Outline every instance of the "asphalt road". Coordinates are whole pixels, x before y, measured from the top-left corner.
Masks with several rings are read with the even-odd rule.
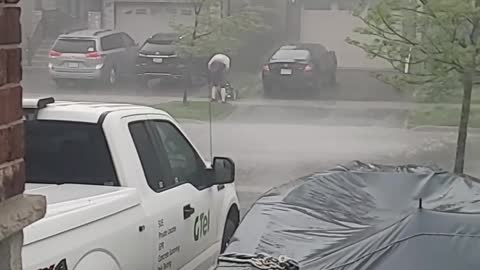
[[[346,112],[342,110],[291,110],[291,107],[271,107],[265,108],[247,108],[237,111],[231,118],[221,122],[214,122],[212,128],[214,156],[230,156],[237,162],[237,184],[243,212],[264,192],[273,187],[317,171],[326,169],[355,160],[371,162],[395,164],[406,164],[421,156],[423,160],[416,160],[422,163],[428,163],[428,157],[441,151],[452,138],[448,134],[432,132],[416,132],[403,129],[402,112],[394,111],[377,113],[372,119],[372,112],[367,111]],[[182,122],[182,127],[199,148],[205,157],[209,158],[209,123],[190,122]],[[241,116],[248,111],[246,120]]]
[[[404,124],[408,108],[398,102],[406,99],[394,90],[368,78],[355,71],[339,74],[337,92],[325,101],[299,100],[262,100],[238,102],[238,109],[228,118],[222,121],[213,123],[212,134],[214,155],[232,157],[237,163],[237,185],[241,202],[242,214],[264,192],[273,187],[319,170],[323,170],[355,160],[393,164],[416,163],[428,164],[431,160],[445,166],[451,163],[452,157],[451,145],[455,140],[454,134],[434,132],[418,132],[405,129]],[[57,95],[75,100],[127,101],[134,103],[154,104],[163,98],[181,98],[181,89],[172,87],[154,88],[150,90],[138,90],[130,84],[125,84],[115,89],[85,88],[57,89],[47,77],[40,72],[25,72],[23,84],[26,96],[37,95]],[[209,123],[185,121],[181,125],[206,158],[210,158],[209,135]],[[202,96],[201,89],[192,95]],[[344,102],[351,99],[357,102]]]

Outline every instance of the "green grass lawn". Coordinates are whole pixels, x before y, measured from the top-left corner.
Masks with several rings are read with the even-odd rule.
[[[255,98],[261,96],[263,92],[262,82],[260,74],[255,73],[239,72],[234,73],[236,74],[232,74],[230,81],[233,87],[239,90],[239,94],[241,99],[248,98]]]
[[[458,126],[460,118],[460,107],[454,108],[448,108],[444,106],[439,105],[432,108],[419,108],[411,112],[409,116],[408,123],[409,127],[422,126],[450,126],[454,127]],[[470,122],[470,127],[475,128],[480,128],[480,107],[472,107],[471,109]]]
[[[209,118],[209,101],[192,101],[185,105],[180,101],[175,101],[173,102],[160,104],[154,107],[167,111],[170,114],[177,119],[190,119],[194,120],[207,121]],[[225,118],[231,114],[235,109],[235,105],[228,103],[224,104],[220,103],[212,103],[212,119],[216,120],[220,120]]]
[[[462,102],[463,91],[464,90],[460,89],[456,91],[450,96],[446,96],[434,101],[434,103],[456,104],[461,104]],[[473,90],[471,103],[474,104],[480,104],[480,89],[477,85]],[[417,98],[417,102],[422,103],[433,103],[433,102],[429,100],[425,100],[421,98]]]

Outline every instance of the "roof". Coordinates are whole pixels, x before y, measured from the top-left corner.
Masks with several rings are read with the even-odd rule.
[[[65,34],[60,35],[59,38],[67,38],[71,37],[80,38],[89,38],[100,37],[108,35],[113,33],[117,33],[118,32],[113,30],[107,29],[88,29],[86,30],[81,30],[75,31]]]
[[[280,49],[307,49],[316,51],[320,52],[324,52],[328,50],[322,44],[316,43],[295,43],[293,44],[287,44],[280,47]]]
[[[175,40],[180,38],[181,36],[180,34],[176,33],[157,33],[153,35],[148,39],[151,40],[170,40],[174,39]]]
[[[168,116],[166,112],[151,107],[138,105],[126,104],[105,103],[91,102],[77,102],[60,101],[47,105],[46,108],[40,109],[37,118],[45,120],[54,120],[78,122],[97,123],[104,114],[118,112],[120,117],[135,114],[161,114]]]

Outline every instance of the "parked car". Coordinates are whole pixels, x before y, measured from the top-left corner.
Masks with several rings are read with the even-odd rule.
[[[114,270],[135,269],[212,269],[220,252],[225,249],[239,222],[239,204],[234,185],[235,165],[229,158],[214,158],[211,164],[203,159],[195,147],[170,115],[163,111],[148,107],[120,104],[57,102],[50,98],[38,100],[24,100],[26,136],[26,193],[44,195],[48,203],[46,217],[24,229],[23,269],[29,270],[48,269],[66,269],[81,270],[104,269]]]
[[[119,77],[130,77],[134,74],[135,60],[138,51],[138,47],[132,38],[127,33],[108,30],[87,30],[77,31],[59,36],[55,42],[49,54],[49,69],[52,79],[59,85],[63,86],[67,81],[74,80],[97,80],[111,86],[116,84]]]
[[[276,269],[299,270],[466,270],[476,269],[480,264],[478,253],[480,246],[480,179],[471,176],[454,174],[436,166],[428,167],[414,164],[396,166],[367,163],[357,161],[315,173],[273,188],[258,199],[246,214],[225,253],[219,259],[220,263],[216,270]],[[250,267],[254,264],[267,267]]]
[[[157,33],[146,40],[140,48],[136,63],[136,68],[137,80],[142,87],[147,87],[150,80],[155,79],[171,79],[182,80],[186,74],[189,65],[193,65],[190,71],[192,72],[194,83],[200,79],[201,80],[206,81],[206,65],[208,60],[206,58],[198,57],[194,58],[192,64],[189,59],[181,56],[177,51],[177,41],[182,37],[175,33]]]
[[[337,61],[335,53],[326,49],[321,44],[296,44],[294,45],[286,45],[279,48],[269,59],[267,63],[263,66],[262,77],[265,96],[270,97],[274,96],[280,90],[286,89],[290,92],[297,92],[305,89],[317,91],[324,85],[333,85],[336,80]]]

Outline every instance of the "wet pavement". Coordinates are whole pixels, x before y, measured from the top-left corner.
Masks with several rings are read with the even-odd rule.
[[[454,153],[455,133],[426,131],[405,130],[405,121],[410,105],[401,94],[373,79],[365,79],[365,72],[348,71],[339,74],[337,88],[330,95],[319,100],[300,99],[292,100],[268,100],[262,99],[238,100],[237,109],[229,118],[213,123],[213,152],[215,156],[231,156],[237,163],[237,184],[243,214],[262,193],[273,187],[319,170],[323,170],[354,160],[393,164],[416,163],[426,164],[433,162],[450,169]],[[93,88],[78,88],[58,89],[44,74],[36,72],[26,72],[24,78],[25,96],[39,96],[52,95],[61,99],[139,103],[151,105],[172,100],[179,100],[183,93],[182,89],[178,87],[161,86],[146,90],[127,83],[113,89]],[[210,159],[209,142],[209,125],[205,122],[182,121],[181,125],[200,150],[206,159]],[[467,173],[475,167],[474,154],[470,154]],[[479,141],[472,137],[468,148],[474,150]],[[203,92],[199,90],[192,93],[192,97],[201,97]]]
[[[417,163],[427,164],[436,159],[441,160],[441,156],[450,158],[448,145],[455,139],[451,134],[435,132],[420,132],[404,129],[401,119],[404,112],[393,111],[388,113],[377,113],[373,121],[370,112],[352,114],[333,109],[329,111],[319,110],[299,111],[278,107],[268,107],[268,109],[247,109],[247,120],[241,117],[243,110],[238,110],[231,118],[212,124],[213,156],[230,156],[237,162],[237,184],[243,212],[264,192],[271,188],[316,171],[325,170],[355,160],[380,163],[397,164]],[[182,123],[183,128],[199,148],[205,158],[210,158],[209,143],[209,124],[187,121]]]

